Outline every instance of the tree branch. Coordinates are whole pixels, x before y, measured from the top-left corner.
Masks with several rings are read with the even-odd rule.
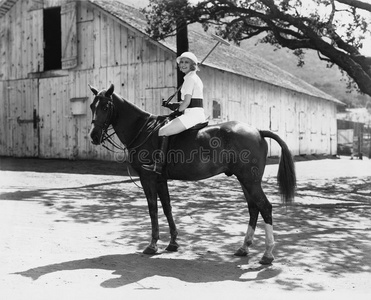
[[[366,3],[362,1],[352,0],[336,0],[337,2],[351,6],[357,8],[371,12],[371,5],[370,3]]]
[[[289,6],[289,0],[257,0],[253,1],[215,0],[203,1],[194,6],[179,7],[175,5],[178,1],[149,0],[154,3],[153,8],[147,16],[150,26],[149,32],[163,38],[174,33],[174,20],[180,15],[185,18],[188,24],[200,22],[207,31],[208,25],[214,25],[218,26],[219,33],[224,37],[239,43],[241,41],[265,32],[266,36],[261,41],[275,45],[279,44],[296,52],[301,60],[302,49],[312,49],[317,51],[320,59],[337,65],[355,81],[362,92],[371,96],[371,76],[370,59],[359,54],[358,47],[360,42],[352,31],[358,28],[364,35],[368,30],[368,24],[356,9],[371,11],[371,4],[362,1],[338,0],[315,0],[321,3],[331,5],[331,10],[327,20],[323,21],[321,17],[315,12],[304,16],[294,7]],[[354,22],[346,23],[338,27],[346,29],[346,37],[344,38],[338,34],[334,24],[336,10],[335,3],[348,5],[354,18]],[[331,39],[330,43],[327,38]]]

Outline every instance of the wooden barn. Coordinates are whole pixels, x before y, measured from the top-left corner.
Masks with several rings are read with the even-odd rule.
[[[114,154],[101,147],[91,145],[88,135],[91,119],[89,107],[92,97],[88,83],[100,88],[105,88],[111,83],[115,84],[115,91],[140,107],[154,114],[165,114],[170,111],[161,107],[161,99],[167,99],[176,89],[177,80],[175,40],[171,39],[161,42],[154,41],[145,33],[146,21],[138,10],[114,1],[26,0],[0,0],[0,156],[81,159],[99,159],[110,160],[117,159]],[[336,154],[336,107],[340,102],[326,94],[260,58],[234,46],[220,46],[207,60],[199,73],[205,85],[205,108],[211,123],[233,120],[239,120],[262,129],[271,129],[285,139],[294,155],[315,154]],[[208,34],[189,28],[190,49],[201,59],[216,43]],[[273,142],[269,154],[274,157],[280,153],[278,145]]]

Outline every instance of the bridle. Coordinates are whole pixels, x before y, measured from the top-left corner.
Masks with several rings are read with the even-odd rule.
[[[115,108],[112,97],[100,96],[102,95],[97,95],[94,99],[101,100],[107,100],[107,105],[108,115],[103,123],[98,122],[93,119],[91,123],[96,125],[94,126],[100,127],[102,131],[102,135],[100,144],[106,149],[112,152],[117,152],[107,147],[104,143],[105,141],[109,142],[113,147],[121,151],[126,151],[129,149],[136,149],[140,147],[145,144],[152,135],[155,132],[167,122],[167,118],[157,124],[139,144],[133,147],[134,142],[136,142],[138,138],[147,126],[151,119],[152,115],[149,115],[134,138],[124,147],[120,145],[120,144],[113,140],[112,136],[116,133],[112,126],[113,133],[107,133],[112,123],[112,118],[115,113]],[[130,173],[129,166],[127,164],[127,170],[130,177],[134,184],[139,188],[138,184],[134,181]],[[96,104],[96,101],[92,102]],[[171,114],[169,117],[171,118]]]
[[[102,129],[102,134],[100,144],[105,148],[110,151],[113,151],[107,147],[103,142],[107,141],[116,148],[125,151],[125,148],[122,147],[112,139],[112,137],[115,133],[115,131],[109,134],[108,131],[110,126],[112,122],[112,118],[114,115],[115,109],[112,98],[100,95],[96,95],[94,100],[93,103],[95,103],[100,100],[106,100],[107,104],[104,110],[108,110],[108,113],[106,118],[104,122],[97,122],[97,121],[93,119],[91,123],[98,127]]]
[[[111,120],[114,114],[114,106],[112,98],[98,95],[94,98],[98,100],[98,101],[103,99],[107,101],[107,105],[105,109],[103,110],[108,110],[108,114],[104,122],[103,123],[97,122],[97,121],[93,119],[91,123],[98,127],[99,127],[104,131],[102,132],[107,132],[107,130],[110,124],[111,124]]]

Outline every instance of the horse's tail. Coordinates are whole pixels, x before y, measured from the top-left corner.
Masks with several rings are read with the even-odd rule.
[[[263,130],[259,132],[263,138],[270,138],[275,140],[281,147],[281,155],[280,159],[278,172],[277,176],[277,180],[279,185],[279,190],[282,198],[285,204],[291,203],[294,198],[295,191],[296,185],[296,175],[294,161],[290,151],[286,143],[276,134],[270,131],[265,131]]]

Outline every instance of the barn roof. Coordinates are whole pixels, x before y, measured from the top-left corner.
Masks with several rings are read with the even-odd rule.
[[[16,1],[17,3],[17,0],[0,0],[0,17],[1,17],[6,14],[7,11],[13,6]]]
[[[204,63],[204,65],[250,78],[305,94],[335,102],[338,104],[343,104],[342,102],[302,80],[261,58],[237,46],[231,45],[230,47],[220,46],[210,55]],[[144,15],[136,8],[126,5],[119,1],[97,0],[88,0],[108,13],[114,16],[129,27],[146,35],[147,22]],[[194,52],[199,59],[203,58],[213,46],[216,43],[209,34],[201,30],[197,30],[197,26],[190,26],[188,31],[189,39],[189,47],[190,51]],[[0,0],[0,17],[4,15],[14,4],[18,0]],[[176,53],[176,41],[174,37],[170,37],[163,41],[158,41],[161,45]]]
[[[283,70],[277,66],[237,46],[231,45],[230,47],[220,46],[208,57],[204,64],[211,67],[236,74],[244,76],[298,92],[335,102],[339,104],[343,104],[342,102],[306,82]],[[124,4],[118,1],[96,0],[90,0],[88,1],[95,4],[130,26],[146,34],[147,22],[143,14],[138,9]],[[189,26],[188,32],[189,38],[189,48],[200,60],[209,52],[216,42],[210,35],[202,30],[197,30],[196,26]],[[158,41],[176,54],[176,41],[174,37],[170,37],[163,41]]]

